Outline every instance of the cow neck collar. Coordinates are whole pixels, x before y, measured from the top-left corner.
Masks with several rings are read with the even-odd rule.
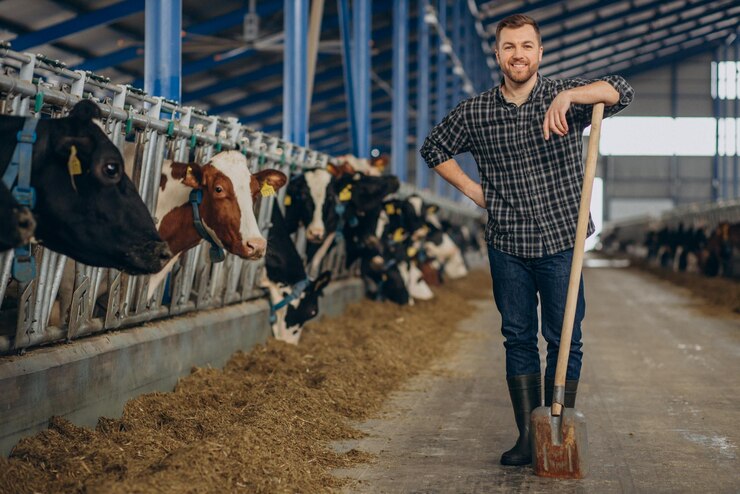
[[[202,221],[199,209],[199,206],[202,202],[202,189],[194,189],[190,192],[189,201],[192,207],[193,217],[193,224],[200,237],[207,241],[210,245],[209,253],[210,259],[212,263],[218,263],[224,261],[225,257],[224,249],[220,244],[208,231]]]
[[[312,281],[307,277],[294,285],[293,285],[291,293],[286,296],[280,301],[275,304],[270,306],[270,323],[273,324],[277,321],[277,311],[285,307],[300,296],[308,287]]]
[[[33,210],[35,206],[36,198],[35,189],[31,185],[33,146],[37,138],[36,129],[39,119],[31,117],[26,117],[23,126],[16,136],[17,142],[10,162],[2,177],[3,184],[10,190],[15,200],[21,205]],[[22,283],[28,282],[36,276],[36,262],[31,250],[30,242],[24,245],[15,248],[11,271],[13,278]]]

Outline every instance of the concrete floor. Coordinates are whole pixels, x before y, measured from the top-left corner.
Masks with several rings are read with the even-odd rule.
[[[478,304],[480,309],[472,318],[461,323],[458,351],[410,382],[405,391],[394,394],[382,417],[359,425],[370,436],[360,441],[337,444],[339,450],[354,448],[378,454],[378,462],[335,473],[358,480],[347,492],[378,493],[570,492],[608,493],[613,492],[675,493],[700,490],[707,493],[740,492],[740,318],[718,318],[700,312],[686,294],[648,276],[631,270],[609,269],[585,269],[587,300],[584,343],[585,358],[577,406],[586,416],[589,440],[589,477],[580,481],[548,480],[535,476],[531,467],[502,467],[498,462],[501,452],[512,446],[517,435],[506,389],[500,320],[492,301]]]

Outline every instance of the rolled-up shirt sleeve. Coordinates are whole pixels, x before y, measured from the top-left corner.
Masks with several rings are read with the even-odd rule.
[[[562,80],[560,90],[570,89],[587,85],[599,81],[603,81],[611,85],[619,94],[619,99],[616,104],[609,106],[605,106],[604,113],[604,118],[612,116],[625,108],[632,102],[634,95],[634,90],[626,81],[623,77],[616,75],[608,75],[597,79],[593,79],[573,78]],[[582,128],[590,125],[590,121],[592,109],[592,105],[574,104],[572,107]]]
[[[613,105],[605,107],[604,117],[608,117],[611,116],[626,108],[632,101],[634,97],[634,89],[626,81],[623,77],[616,75],[608,75],[599,79],[597,79],[609,83],[619,94],[619,101]]]
[[[464,118],[464,101],[454,109],[438,124],[434,127],[426,138],[423,145],[420,150],[420,154],[427,164],[429,168],[433,168],[440,164],[452,159],[455,155],[468,151],[470,142],[469,134],[465,125]]]

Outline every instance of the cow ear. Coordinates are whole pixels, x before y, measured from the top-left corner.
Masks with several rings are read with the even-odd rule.
[[[182,183],[187,186],[195,189],[200,188],[204,185],[203,167],[196,163],[173,163],[172,166],[174,171],[176,166],[181,169]]]
[[[339,177],[340,173],[340,171],[336,166],[331,163],[327,164],[327,170],[331,175],[335,177]]]
[[[93,141],[88,137],[65,136],[57,140],[55,146],[55,150],[61,157],[68,158],[74,145],[74,153],[79,156],[88,157],[93,153]]]
[[[319,276],[314,282],[314,289],[317,293],[321,293],[325,287],[330,283],[332,274],[331,271],[323,271]]]
[[[263,187],[267,189],[271,188],[273,192],[277,191],[287,183],[287,178],[285,174],[277,170],[271,169],[264,169],[252,175],[253,179],[256,180],[258,186],[256,191],[252,190],[255,197],[257,193],[263,191]]]
[[[77,103],[69,113],[69,117],[88,121],[102,116],[101,111],[97,104],[90,100],[85,99]]]

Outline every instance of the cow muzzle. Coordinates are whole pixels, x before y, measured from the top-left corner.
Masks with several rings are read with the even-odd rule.
[[[266,250],[267,242],[264,238],[257,237],[248,239],[245,244],[245,256],[247,259],[254,260],[262,258],[264,255]]]
[[[316,227],[309,226],[306,231],[306,237],[307,241],[314,243],[318,243],[322,241],[325,235],[325,231],[324,228]]]
[[[126,264],[120,268],[123,271],[134,275],[147,274],[152,274],[161,271],[172,257],[172,253],[166,242],[158,241],[153,241],[141,245],[135,250],[126,255]]]

